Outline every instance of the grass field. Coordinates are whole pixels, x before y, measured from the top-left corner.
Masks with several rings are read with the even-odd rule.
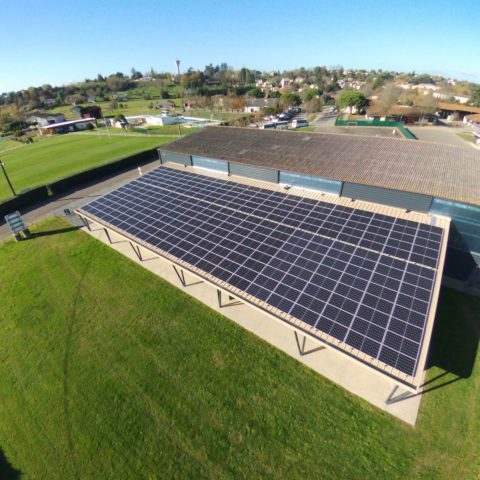
[[[142,98],[136,98],[120,102],[125,108],[110,109],[110,101],[104,101],[93,103],[86,103],[83,105],[95,105],[101,107],[103,115],[106,116],[120,114],[124,114],[125,116],[141,114],[160,114],[160,110],[149,108],[152,103],[154,104],[160,102],[161,99],[146,100]],[[48,111],[56,113],[62,113],[69,118],[73,118],[73,115],[71,111],[73,105],[63,105]],[[180,105],[180,99],[173,99],[179,107]]]
[[[25,145],[3,153],[0,158],[6,165],[7,171],[17,193],[27,188],[31,188],[110,161],[144,150],[152,148],[176,138],[172,136],[110,136],[72,134],[60,136],[41,138],[33,144]],[[12,195],[2,175],[0,179],[0,201]]]
[[[293,131],[301,133],[303,132],[304,133],[311,132],[315,131],[315,126],[313,126],[309,125],[309,126],[293,129],[291,130]]]
[[[480,471],[478,451],[479,439],[480,371],[474,361],[478,344],[480,300],[446,289],[442,290],[429,375],[431,391],[425,394],[415,430],[349,394],[89,236],[79,231],[58,232],[68,225],[57,218],[36,227],[34,240],[0,245],[0,407],[0,477],[30,479],[258,479],[447,479],[464,480],[478,478]]]
[[[13,140],[2,138],[0,140],[0,153],[16,148],[23,145],[22,143]]]
[[[85,105],[96,105],[101,107],[104,116],[122,114],[126,116],[132,115],[149,114],[161,114],[160,110],[150,108],[151,103],[155,104],[163,100],[157,98],[150,100],[146,100],[142,98],[134,98],[120,103],[124,104],[124,108],[110,109],[110,101],[100,102],[93,104],[89,104],[85,103]],[[185,113],[186,116],[205,118],[226,121],[241,117],[245,115],[244,113],[218,111],[218,109],[198,108]],[[72,110],[72,105],[63,105],[48,111],[55,113],[62,113],[68,118],[73,118]],[[177,113],[182,113],[180,98],[169,99],[176,103],[177,107]]]
[[[466,133],[462,132],[463,133],[457,133],[458,136],[467,142],[472,143],[474,143],[475,137],[474,139],[474,135],[470,133]]]

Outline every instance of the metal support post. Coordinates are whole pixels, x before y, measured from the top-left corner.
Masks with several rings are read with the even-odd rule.
[[[324,349],[327,347],[321,346],[320,346],[313,348],[309,350],[305,350],[306,342],[306,336],[302,336],[302,340],[301,342],[298,334],[297,331],[294,331],[294,334],[297,346],[300,356],[302,356],[310,354]]]
[[[187,283],[183,269],[179,268],[178,268],[174,265],[172,265],[175,272],[181,283],[183,287],[187,287],[203,283],[203,280],[195,281],[196,282]]]
[[[132,242],[129,242],[133,250],[140,261],[144,261],[143,260],[140,249],[137,245],[136,247]]]
[[[223,298],[221,289],[217,289],[217,296],[218,304],[219,308],[224,308],[232,306],[236,306],[243,305],[243,302],[239,300],[236,300],[233,296],[229,295],[228,294],[228,298],[227,303],[223,303]]]
[[[110,244],[112,244],[113,243],[111,238],[110,234],[106,228],[104,228],[104,231],[107,237]]]

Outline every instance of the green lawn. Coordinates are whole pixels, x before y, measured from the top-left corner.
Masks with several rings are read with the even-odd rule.
[[[140,151],[149,149],[177,138],[173,136],[111,136],[98,136],[94,134],[84,135],[76,134],[41,138],[33,144],[25,145],[2,154],[1,159],[5,164],[11,180],[17,192],[55,180],[69,175]],[[0,178],[0,200],[10,197],[10,192],[2,174]]]
[[[95,104],[85,103],[85,105],[95,105],[101,107],[104,116],[124,114],[125,116],[143,114],[160,114],[160,110],[149,108],[150,104],[155,104],[163,100],[158,98],[150,100],[146,100],[142,98],[137,98],[129,100],[118,102],[125,106],[123,108],[111,109],[110,106],[110,101],[96,102]],[[65,114],[66,117],[73,118],[73,115],[71,111],[72,105],[63,105],[50,110],[52,112]],[[173,99],[177,105],[180,105],[180,99]]]
[[[3,138],[0,138],[0,153],[19,147],[23,145],[22,143],[16,141]]]
[[[151,114],[161,114],[160,110],[150,108],[151,103],[156,104],[164,100],[158,98],[147,100],[141,98],[137,98],[121,102],[124,108],[110,109],[110,101],[100,102],[93,104],[85,103],[85,105],[96,105],[101,107],[104,116],[122,114],[126,116],[132,115]],[[198,117],[226,121],[241,117],[245,115],[244,113],[221,111],[217,109],[203,108],[196,108],[184,114],[187,116]],[[48,111],[56,113],[63,113],[68,118],[73,118],[72,110],[72,105],[63,105]],[[176,113],[182,113],[180,98],[174,98],[169,100],[176,102]]]
[[[470,143],[474,143],[474,141],[475,139],[473,134],[469,133],[461,132],[463,133],[457,133],[458,136],[464,140]]]
[[[292,129],[292,131],[295,131],[301,133],[311,132],[315,131],[315,126],[312,126],[310,125],[308,126],[295,129]]]
[[[37,226],[34,240],[0,245],[0,417],[0,477],[34,479],[260,479],[476,479],[480,472],[478,460],[480,385],[479,365],[473,366],[478,343],[480,300],[446,289],[442,291],[429,376],[431,380],[452,370],[431,383],[432,390],[424,396],[417,428],[411,428],[348,393],[86,234],[76,231],[46,235],[50,231],[68,226],[58,218]],[[458,375],[466,377],[437,389]]]

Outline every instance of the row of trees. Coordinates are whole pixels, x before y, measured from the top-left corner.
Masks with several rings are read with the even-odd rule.
[[[243,96],[261,98],[267,95],[271,97],[279,96],[283,93],[295,93],[313,110],[324,104],[331,104],[342,86],[348,88],[349,82],[359,81],[364,82],[361,92],[366,98],[375,93],[379,95],[379,103],[387,109],[395,104],[416,105],[426,101],[415,90],[405,91],[398,88],[393,82],[399,79],[412,84],[429,83],[442,83],[442,91],[451,92],[452,95],[469,92],[472,105],[480,106],[480,86],[461,81],[455,85],[448,83],[443,78],[414,72],[405,73],[377,70],[346,70],[341,66],[328,67],[320,66],[309,69],[301,68],[289,71],[263,72],[246,68],[235,70],[225,62],[218,65],[208,64],[201,70],[189,69],[177,78],[166,72],[157,72],[152,68],[144,74],[132,67],[129,76],[119,71],[106,77],[99,74],[93,79],[86,79],[79,83],[54,87],[48,84],[15,92],[10,92],[0,95],[0,107],[14,105],[19,113],[39,108],[50,108],[53,99],[57,105],[68,104],[81,104],[91,97],[101,100],[111,99],[115,93],[128,91],[140,86],[150,85],[159,90],[161,98],[169,98],[169,93],[174,79],[178,96],[190,96],[213,97],[217,95],[239,97]],[[265,91],[255,85],[256,79],[266,79],[277,87],[284,76],[290,78],[291,82],[283,88],[281,92],[275,90]],[[152,99],[152,94],[145,89],[143,95],[145,99]],[[2,116],[11,118],[11,109]]]

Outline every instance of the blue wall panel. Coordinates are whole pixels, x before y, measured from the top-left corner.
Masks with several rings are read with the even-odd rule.
[[[228,168],[228,162],[224,160],[220,160],[212,159],[204,157],[196,156],[192,156],[192,163],[194,167],[198,167],[212,170],[228,174],[229,169]]]
[[[341,191],[343,182],[337,180],[333,180],[316,176],[312,176],[290,172],[280,171],[280,183],[299,187],[317,190],[328,193],[339,195]]]

